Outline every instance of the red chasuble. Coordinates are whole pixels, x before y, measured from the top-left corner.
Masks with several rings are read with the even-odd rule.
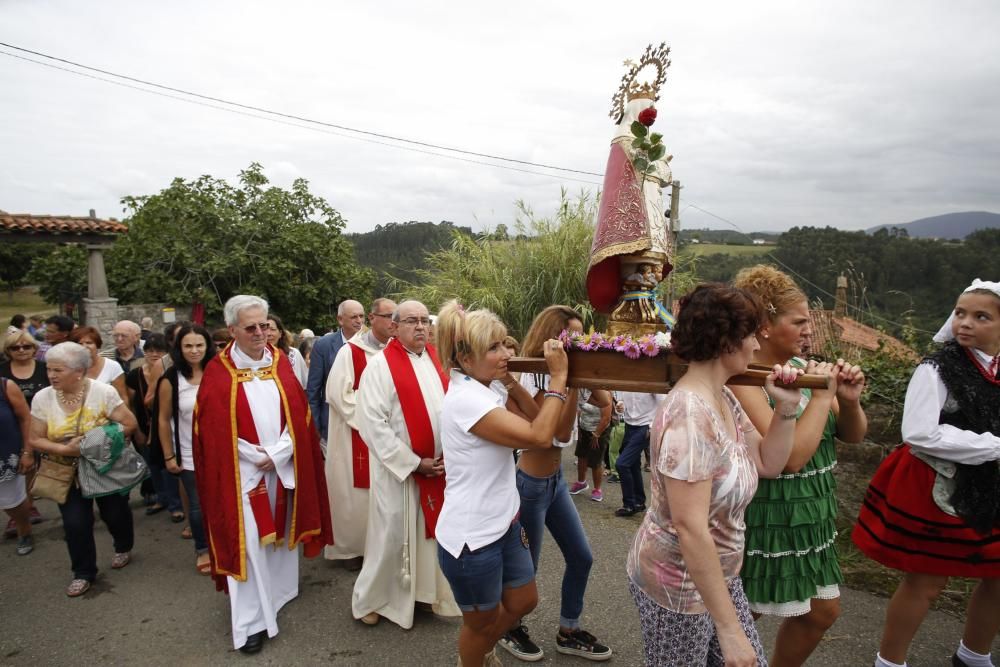
[[[353,482],[354,488],[370,488],[369,448],[356,429],[351,428]],[[357,392],[361,377],[367,365],[367,356],[365,350],[356,344],[348,343],[351,350],[354,372],[354,379],[353,390]]]
[[[435,458],[435,445],[432,425],[420,387],[407,350],[397,339],[393,338],[383,351],[392,377],[403,415],[413,452],[422,458]],[[415,472],[413,476],[418,486],[421,506],[425,520],[425,537],[434,539],[436,524],[444,501],[445,476],[429,477]],[[448,387],[448,379],[442,370],[435,348],[429,343],[425,349],[437,371],[445,393]]]
[[[236,368],[231,359],[231,344],[207,364],[198,392],[194,415],[193,446],[197,485],[217,590],[226,590],[226,576],[246,582],[247,572],[245,521],[255,521],[255,516],[244,516],[237,444],[238,437],[256,442],[256,433],[245,394],[240,385],[255,376],[253,370]],[[333,542],[327,491],[318,434],[310,414],[307,400],[286,356],[279,350],[269,346],[273,359],[272,366],[258,370],[260,377],[275,381],[281,400],[282,423],[287,426],[292,440],[295,489],[289,492],[292,506],[291,524],[287,528],[287,549],[294,549],[301,543],[306,557],[314,557]],[[275,534],[275,544],[285,537],[286,529],[282,518],[269,525],[257,525],[261,535]]]

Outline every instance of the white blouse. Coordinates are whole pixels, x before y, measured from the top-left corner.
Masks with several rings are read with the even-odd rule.
[[[987,432],[981,434],[938,423],[941,411],[950,396],[936,368],[929,364],[920,364],[915,370],[907,388],[902,423],[902,437],[912,448],[935,457],[958,463],[973,465],[1000,459],[1000,435]],[[975,348],[974,352],[983,366],[988,368],[993,357]]]

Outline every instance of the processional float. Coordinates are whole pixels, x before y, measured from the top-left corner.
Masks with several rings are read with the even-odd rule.
[[[686,364],[669,350],[669,331],[673,324],[673,313],[658,300],[656,289],[673,268],[674,239],[663,204],[663,188],[672,184],[671,160],[660,133],[652,131],[657,115],[656,105],[669,65],[669,48],[663,43],[656,47],[650,44],[637,62],[626,61],[627,71],[613,97],[609,115],[615,123],[604,179],[586,281],[587,295],[595,311],[608,316],[607,332],[563,337],[569,358],[569,387],[657,393],[666,393],[686,369]],[[548,370],[543,358],[515,357],[507,363],[511,371],[544,373]],[[762,386],[770,369],[752,365],[748,371],[730,379],[729,384]],[[827,388],[827,377],[818,375],[802,375],[792,386],[802,388]],[[643,72],[651,80],[639,81]]]

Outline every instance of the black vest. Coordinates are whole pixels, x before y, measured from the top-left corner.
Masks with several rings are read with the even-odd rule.
[[[985,433],[1000,434],[1000,382],[987,380],[972,357],[972,352],[954,342],[949,342],[921,362],[935,366],[953,402],[947,402],[939,417],[939,423],[980,434]],[[956,488],[950,500],[957,514],[971,527],[984,535],[1000,527],[1000,461],[992,461],[977,465],[957,464]]]

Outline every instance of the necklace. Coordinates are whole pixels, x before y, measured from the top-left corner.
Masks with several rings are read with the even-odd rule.
[[[60,401],[69,406],[78,404],[82,401],[84,390],[82,389],[73,395],[69,396],[61,390],[56,390],[57,397]]]

